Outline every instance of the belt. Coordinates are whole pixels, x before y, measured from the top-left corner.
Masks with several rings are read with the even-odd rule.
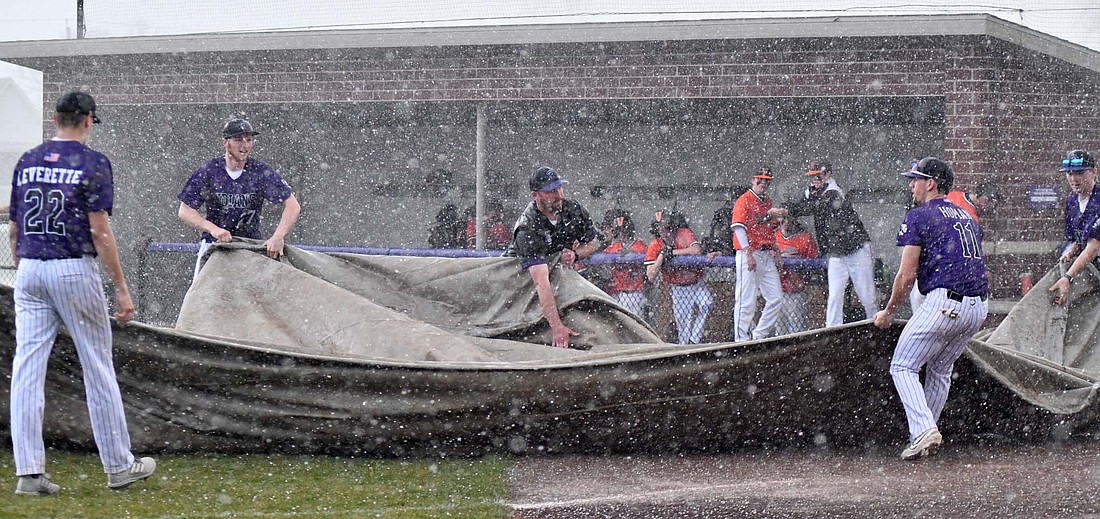
[[[965,296],[962,294],[949,289],[947,289],[946,294],[949,299],[959,302],[963,301],[965,297],[979,297],[982,301],[986,301],[988,297],[985,293],[978,296]]]
[[[73,259],[82,259],[87,255],[81,254],[81,255],[58,257],[43,258],[31,257],[25,258],[28,259],[43,261],[68,260]]]

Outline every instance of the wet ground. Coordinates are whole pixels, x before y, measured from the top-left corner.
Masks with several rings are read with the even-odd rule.
[[[913,462],[901,461],[894,450],[880,452],[817,450],[674,455],[529,457],[518,459],[510,474],[513,518],[652,518],[656,517],[747,518],[815,517],[820,518],[892,517],[949,518],[1100,518],[1100,444],[1077,442],[1046,445],[946,445],[937,456]]]

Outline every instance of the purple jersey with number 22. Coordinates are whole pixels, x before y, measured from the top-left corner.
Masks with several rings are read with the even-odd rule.
[[[89,148],[77,141],[65,140],[49,140],[22,155],[14,170],[9,218],[19,226],[16,255],[21,258],[48,260],[96,255],[87,214],[103,210],[110,214],[113,203],[113,175],[110,161],[105,155]]]
[[[945,288],[966,296],[986,295],[988,291],[985,268],[981,255],[982,231],[977,222],[964,210],[944,199],[939,198],[913,208],[905,216],[897,237],[897,246],[917,245],[921,247],[917,278],[922,295],[936,288]]]
[[[197,210],[206,205],[207,220],[230,232],[234,236],[261,240],[260,227],[260,218],[264,200],[274,203],[282,203],[292,195],[292,189],[276,171],[265,163],[251,158],[247,159],[243,173],[235,180],[230,177],[226,169],[225,156],[211,160],[193,172],[178,197],[181,202]],[[203,232],[202,239],[209,242],[216,241],[209,233]]]

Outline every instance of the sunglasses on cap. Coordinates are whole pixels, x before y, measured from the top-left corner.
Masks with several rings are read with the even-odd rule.
[[[1083,157],[1071,157],[1073,158],[1064,159],[1062,162],[1062,166],[1066,168],[1071,167],[1084,167],[1089,166]]]

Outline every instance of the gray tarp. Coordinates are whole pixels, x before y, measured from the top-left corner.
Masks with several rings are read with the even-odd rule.
[[[904,440],[904,419],[886,369],[900,326],[881,331],[865,322],[757,342],[686,347],[660,343],[650,329],[572,271],[554,268],[552,278],[566,322],[582,334],[577,342],[589,350],[563,350],[544,346],[548,336],[530,280],[513,258],[448,259],[321,254],[289,248],[286,261],[270,261],[249,244],[216,247],[187,297],[175,330],[135,323],[115,328],[116,363],[136,451],[379,453],[475,453],[498,449],[518,452],[672,450],[686,448],[732,448],[747,444],[803,442],[866,445]],[[1083,387],[1075,372],[990,343],[973,343],[970,353],[979,367],[963,361],[942,425],[957,434],[1046,435],[1055,419],[994,381],[1022,380],[1011,388],[1037,404]],[[62,336],[55,349],[47,382],[47,438],[55,444],[92,448],[78,364],[69,337]],[[10,288],[4,288],[0,306],[0,324],[9,344],[0,356],[0,371],[9,379],[14,323]],[[0,402],[6,428],[7,391]],[[1042,373],[1041,385],[1027,384]]]
[[[1085,411],[1089,418],[1095,414],[1095,397],[1100,376],[1100,275],[1091,263],[1086,272],[1074,279],[1066,306],[1052,305],[1049,289],[1061,276],[1061,268],[1056,268],[1047,273],[1011,311],[996,329],[978,334],[966,353],[972,360],[1027,401],[1055,413],[1066,414]]]

